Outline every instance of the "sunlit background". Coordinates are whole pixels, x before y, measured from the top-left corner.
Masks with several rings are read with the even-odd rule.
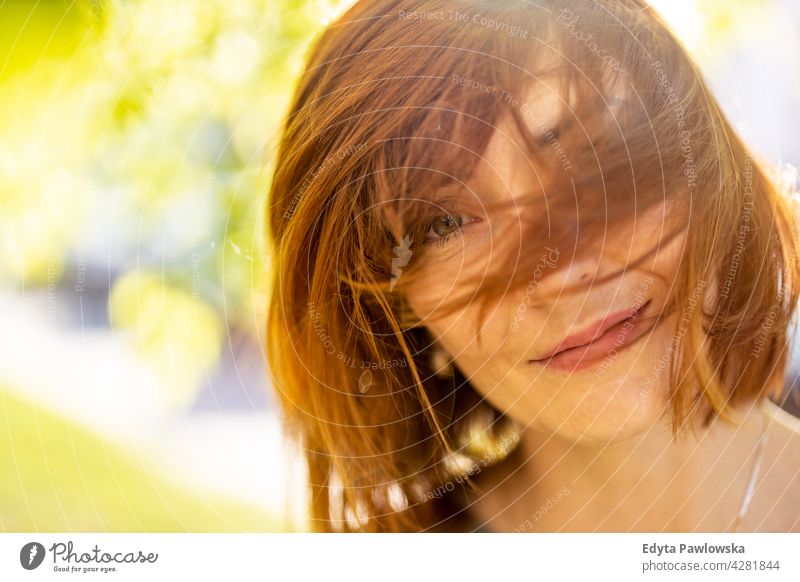
[[[262,233],[263,205],[278,127],[305,52],[317,32],[353,0],[127,0],[37,1],[0,0],[0,531],[278,531],[306,529],[303,472],[294,450],[282,437],[261,348],[265,275],[270,270]],[[698,60],[735,126],[760,154],[780,165],[782,180],[796,183],[800,150],[800,4],[795,0],[661,0],[656,3]]]

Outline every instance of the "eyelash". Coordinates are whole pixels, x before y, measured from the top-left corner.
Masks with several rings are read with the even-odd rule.
[[[432,239],[427,239],[425,243],[437,247],[443,247],[466,226],[478,221],[478,219],[465,215],[453,214],[449,214],[452,216],[457,216],[463,219],[462,224],[457,231],[443,237]]]

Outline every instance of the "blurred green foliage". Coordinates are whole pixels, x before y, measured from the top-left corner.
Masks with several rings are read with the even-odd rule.
[[[150,358],[182,403],[220,352],[224,328],[259,330],[264,291],[263,208],[275,138],[305,52],[316,31],[341,8],[340,2],[293,0],[52,0],[39,2],[14,0],[0,3],[0,257],[0,282],[17,290],[69,286],[79,273],[104,283],[113,298],[110,315],[113,326],[130,330],[140,352]],[[169,313],[200,314],[184,334]],[[153,309],[153,284],[163,293],[159,307]],[[142,289],[130,284],[132,274],[148,282]],[[174,361],[164,362],[165,354],[177,355]],[[193,353],[203,356],[193,360],[182,356]]]
[[[282,523],[248,505],[206,493],[201,495],[169,482],[152,472],[132,453],[114,446],[78,426],[19,399],[0,388],[0,414],[7,436],[0,450],[0,531],[76,532],[81,531],[116,532],[207,532],[280,531]]]
[[[56,326],[84,325],[84,310],[106,313],[115,337],[127,341],[161,377],[167,405],[185,412],[220,357],[229,333],[255,338],[260,326],[265,266],[262,217],[276,135],[304,55],[315,33],[341,9],[342,2],[335,0],[5,0],[0,3],[0,287],[17,294],[45,294],[76,312],[58,311]],[[116,448],[71,423],[0,390],[0,412],[5,436],[0,441],[0,531],[227,531],[272,529],[271,519],[252,508],[223,499],[202,498],[148,473],[135,454]]]
[[[0,5],[0,284],[18,291],[59,288],[72,292],[74,281],[86,274],[107,287],[109,320],[162,378],[171,405],[184,410],[192,401],[200,381],[216,363],[232,326],[255,335],[259,328],[267,250],[262,247],[262,214],[276,135],[306,51],[315,34],[352,0],[1,0]],[[5,434],[0,443],[0,531],[266,531],[273,528],[269,517],[228,500],[199,497],[147,472],[135,455],[0,389],[0,416]],[[698,0],[699,13],[681,11],[672,0],[662,0],[711,47],[733,42],[738,35],[755,34],[765,0]]]

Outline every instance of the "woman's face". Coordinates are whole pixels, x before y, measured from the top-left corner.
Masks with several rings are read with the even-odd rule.
[[[482,202],[503,200],[535,189],[529,163],[513,140],[512,124],[500,122],[481,164],[463,195],[453,194],[451,204],[441,204],[456,220],[441,216],[429,230],[424,260],[406,296],[412,309],[476,390],[495,407],[523,425],[587,444],[621,440],[648,429],[665,411],[672,341],[678,314],[673,314],[654,327],[654,320],[670,294],[685,240],[685,232],[665,243],[636,268],[625,267],[654,248],[672,227],[667,204],[656,205],[621,229],[617,226],[597,241],[597,248],[573,258],[573,249],[545,248],[525,288],[506,292],[481,315],[481,302],[476,300],[457,312],[443,315],[440,309],[448,298],[474,291],[474,277],[487,274],[502,255],[502,245],[510,245],[525,253],[525,243],[518,238],[520,215],[485,216],[481,210]],[[544,126],[554,127],[557,100],[541,96],[526,103],[537,115],[534,135]],[[606,273],[625,270],[606,282],[595,282]],[[576,282],[581,282],[580,291],[558,292]],[[561,353],[547,360],[558,349]]]

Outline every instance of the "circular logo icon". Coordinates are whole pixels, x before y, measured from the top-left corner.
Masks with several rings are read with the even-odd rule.
[[[43,545],[37,542],[30,542],[23,546],[20,552],[20,562],[23,568],[27,570],[32,570],[41,565],[45,557],[45,549]]]

